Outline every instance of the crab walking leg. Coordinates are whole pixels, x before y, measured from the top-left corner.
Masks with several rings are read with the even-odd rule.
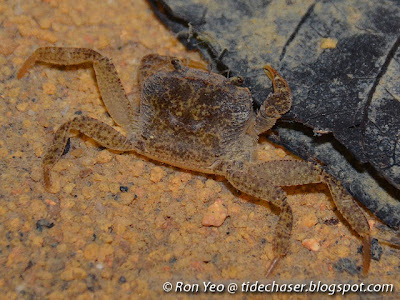
[[[370,242],[369,225],[363,213],[351,196],[335,179],[325,173],[314,164],[301,161],[291,161],[274,161],[257,164],[251,164],[244,166],[241,171],[234,168],[227,168],[225,176],[233,186],[253,196],[270,202],[281,209],[275,235],[273,249],[274,249],[275,257],[267,270],[267,276],[271,273],[280,259],[286,255],[289,249],[289,242],[293,220],[291,209],[286,200],[286,194],[279,186],[289,186],[323,182],[327,183],[329,187],[334,201],[339,210],[352,227],[363,239],[364,250],[363,257],[363,273],[367,275],[371,258],[370,249]]]
[[[279,219],[275,229],[275,235],[273,245],[273,249],[275,256],[267,270],[266,275],[268,277],[276,266],[280,259],[288,253],[293,222],[293,217],[291,208],[286,200],[286,194],[279,186],[287,186],[321,182],[320,171],[314,168],[312,164],[300,161],[272,161],[258,164],[251,164],[245,165],[241,171],[233,169],[232,171],[227,170],[227,179],[233,186],[251,195],[269,202],[280,208]]]
[[[275,235],[273,243],[273,249],[275,256],[267,269],[266,273],[266,277],[268,277],[274,269],[277,264],[282,257],[286,256],[289,250],[290,246],[290,239],[293,223],[293,216],[291,208],[287,202],[285,197],[280,206],[280,212],[278,222],[275,229]]]
[[[110,59],[93,50],[85,48],[73,48],[45,47],[43,48],[38,48],[26,61],[18,73],[18,78],[22,78],[27,71],[37,62],[43,62],[58,65],[76,65],[86,63],[92,63],[94,68],[99,89],[104,103],[113,120],[119,125],[127,128],[131,126],[135,127],[136,122],[132,112],[133,105],[126,96],[125,92],[114,66]]]
[[[61,126],[57,131],[54,138],[53,143],[46,154],[43,160],[44,176],[44,180],[46,188],[51,187],[50,173],[51,169],[60,158],[64,150],[69,137],[71,130],[77,130],[89,137],[91,137],[104,147],[115,150],[126,151],[134,150],[135,148],[131,140],[126,137],[110,126],[93,118],[83,116],[79,116]]]
[[[330,190],[331,194],[336,206],[344,218],[345,218],[352,228],[354,230],[362,237],[363,241],[363,275],[367,275],[370,266],[371,256],[371,245],[370,228],[367,220],[364,214],[361,209],[350,194],[340,185],[339,181],[330,176],[326,174],[323,174],[323,180],[328,186]]]
[[[255,131],[258,135],[270,129],[275,124],[276,120],[280,118],[284,113],[288,112],[292,104],[292,94],[288,84],[282,76],[274,69],[267,65],[263,68],[266,74],[272,82],[273,86],[273,93],[269,94],[267,98],[262,105],[256,117]]]
[[[57,131],[54,137],[52,145],[49,148],[47,152],[44,157],[43,162],[44,180],[45,186],[48,190],[51,186],[50,171],[55,164],[59,159],[64,151],[69,137],[68,133],[69,133],[71,125],[71,120],[70,122],[64,123]]]
[[[315,164],[301,161],[272,161],[254,165],[249,168],[249,172],[253,174],[261,174],[272,183],[276,185],[283,186],[299,185],[303,184],[323,182],[328,185],[333,200],[336,206],[353,230],[357,232],[361,237],[363,241],[363,275],[367,274],[370,266],[371,256],[371,245],[370,230],[368,222],[364,214],[354,199],[342,186],[339,181],[324,172]]]
[[[281,160],[279,161],[273,161],[258,163],[252,163],[247,166],[248,172],[251,174],[256,174],[260,177],[277,186],[290,186],[308,184],[313,183],[317,183],[321,182],[321,170],[318,169],[314,163],[297,160]]]
[[[293,223],[293,218],[292,211],[286,200],[286,193],[279,187],[274,185],[269,181],[257,176],[256,173],[249,173],[245,170],[231,169],[226,170],[225,176],[230,183],[236,188],[250,195],[270,202],[280,208],[280,212],[278,224],[276,225],[275,236],[273,246],[275,257],[269,268],[268,267],[267,276],[268,276],[276,265],[279,260],[286,255],[289,249],[290,236]]]

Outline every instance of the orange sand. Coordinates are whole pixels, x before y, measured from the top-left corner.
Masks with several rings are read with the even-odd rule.
[[[57,68],[38,63],[22,80],[16,80],[16,73],[26,58],[39,46],[74,46],[93,48],[113,59],[129,97],[136,99],[136,70],[142,55],[154,52],[201,60],[199,54],[187,51],[167,29],[157,20],[144,0],[124,1],[47,0],[39,1],[19,1],[0,3],[0,138],[0,299],[119,299],[154,298],[166,295],[162,289],[163,282],[180,280],[193,283],[209,280],[218,283],[264,280],[265,268],[273,257],[271,245],[277,214],[268,204],[238,193],[221,178],[189,172],[151,161],[132,153],[122,154],[100,149],[93,141],[85,137],[71,139],[71,150],[54,168],[52,193],[45,192],[42,182],[41,160],[52,139],[54,131],[78,111],[113,125],[101,102],[92,69],[75,67]],[[382,260],[372,262],[368,278],[340,272],[333,267],[339,258],[347,258],[361,266],[361,255],[356,253],[361,242],[335,210],[327,189],[323,184],[286,189],[294,212],[294,227],[289,255],[280,263],[272,279],[278,282],[306,282],[319,279],[327,283],[338,282],[393,283],[396,290],[400,290],[400,251],[383,245]],[[285,150],[262,141],[259,148],[259,157],[263,160],[292,158]],[[228,216],[219,227],[202,226],[204,218],[208,219],[213,202],[226,208]],[[274,294],[274,298],[310,297],[306,294]],[[328,225],[331,219],[339,219],[338,225]],[[200,298],[210,298],[212,294],[200,294]],[[250,295],[238,293],[237,297],[242,298]],[[171,299],[179,296],[170,292]],[[328,296],[318,293],[317,298]],[[350,298],[359,298],[355,293]]]

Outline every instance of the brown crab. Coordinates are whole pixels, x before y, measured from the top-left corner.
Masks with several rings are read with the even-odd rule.
[[[277,225],[273,244],[274,258],[266,272],[268,276],[278,261],[288,253],[293,220],[291,208],[286,200],[286,192],[280,187],[313,183],[324,182],[328,185],[336,206],[350,225],[363,238],[363,273],[367,275],[370,263],[370,230],[368,222],[359,206],[338,181],[328,175],[316,164],[300,161],[283,161],[257,162],[254,154],[259,135],[271,128],[279,117],[290,109],[292,101],[291,91],[286,81],[270,66],[264,66],[265,73],[273,83],[273,92],[267,98],[257,113],[253,111],[250,90],[240,86],[242,79],[238,77],[229,79],[214,73],[190,67],[177,58],[157,55],[147,55],[142,59],[139,71],[140,104],[136,105],[127,98],[112,61],[93,50],[82,48],[64,48],[49,47],[37,49],[27,60],[18,73],[19,79],[37,62],[44,62],[58,65],[75,65],[89,62],[93,64],[99,89],[104,103],[109,113],[115,122],[126,130],[127,136],[123,135],[110,126],[95,119],[85,116],[78,116],[62,125],[56,132],[53,144],[49,149],[43,160],[45,186],[50,187],[50,170],[62,155],[71,131],[75,129],[92,138],[106,148],[123,151],[134,151],[155,160],[185,169],[223,176],[238,190],[271,203],[280,208],[279,220]]]

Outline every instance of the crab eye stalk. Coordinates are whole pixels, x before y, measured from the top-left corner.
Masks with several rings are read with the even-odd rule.
[[[176,58],[172,58],[171,61],[171,63],[175,69],[175,70],[179,71],[183,69],[183,68],[182,64],[180,60]]]
[[[237,86],[242,86],[244,82],[244,78],[241,76],[238,76],[230,78],[230,83]]]

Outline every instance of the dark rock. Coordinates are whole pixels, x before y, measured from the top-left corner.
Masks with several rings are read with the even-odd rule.
[[[320,161],[326,166],[326,170],[340,180],[350,193],[387,224],[393,228],[399,228],[400,222],[400,147],[398,142],[400,129],[400,85],[398,81],[400,70],[400,36],[400,1],[389,1],[356,0],[350,9],[346,0],[297,2],[291,1],[274,2],[259,0],[249,2],[244,0],[233,1],[223,0],[215,2],[183,0],[149,0],[159,18],[176,33],[179,39],[191,49],[198,48],[210,63],[213,71],[230,76],[242,75],[245,85],[251,89],[256,107],[262,103],[270,91],[270,84],[262,70],[262,66],[269,63],[280,71],[292,88],[294,99],[292,109],[274,129],[277,134],[271,138],[303,158]],[[336,46],[322,47],[323,37],[337,40]]]

